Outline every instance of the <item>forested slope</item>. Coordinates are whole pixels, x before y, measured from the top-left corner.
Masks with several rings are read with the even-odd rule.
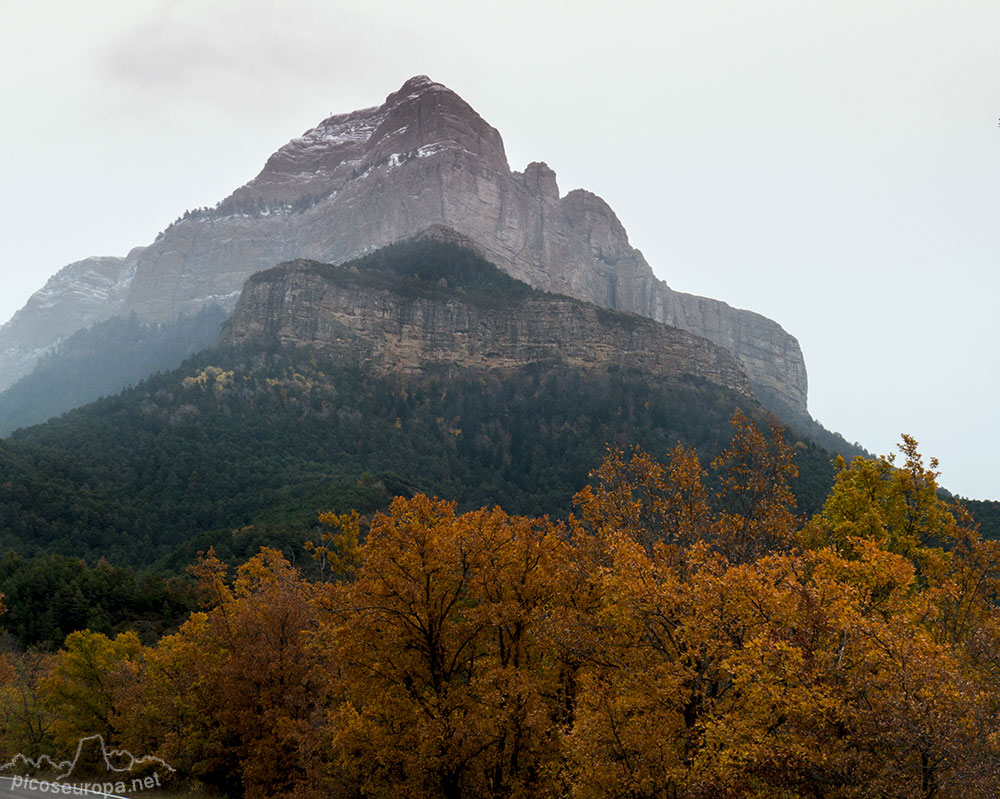
[[[728,418],[747,400],[700,381],[657,383],[637,373],[580,374],[557,366],[530,368],[502,377],[476,373],[429,375],[417,380],[372,376],[303,358],[301,353],[247,354],[217,350],[204,353],[183,368],[0,441],[0,547],[28,555],[51,551],[139,566],[172,555],[187,543],[232,540],[232,530],[250,525],[307,531],[319,510],[383,507],[393,495],[421,491],[456,499],[464,509],[499,503],[513,512],[567,515],[572,497],[604,454],[605,446],[638,443],[657,453],[682,441],[712,455],[726,438]],[[833,478],[829,453],[800,441],[801,478],[797,484],[803,510],[814,510]]]

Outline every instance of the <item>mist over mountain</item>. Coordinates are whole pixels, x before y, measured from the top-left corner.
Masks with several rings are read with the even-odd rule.
[[[134,314],[113,317],[78,331],[54,346],[41,357],[33,370],[0,394],[0,435],[5,435],[17,428],[36,424],[102,397],[116,394],[125,387],[137,384],[154,373],[175,369],[188,357],[215,344],[227,313],[213,304],[194,314],[163,323],[143,322]]]
[[[790,421],[808,423],[805,367],[797,341],[773,321],[717,301],[675,292],[656,277],[640,252],[631,247],[621,222],[602,199],[579,188],[561,196],[554,172],[542,163],[530,163],[523,172],[510,171],[500,134],[449,88],[421,76],[411,79],[378,106],[330,117],[273,153],[259,175],[212,208],[188,211],[148,246],[134,248],[125,258],[91,258],[59,271],[0,331],[0,388],[26,375],[46,352],[77,330],[112,317],[133,315],[145,324],[171,322],[216,304],[229,312],[251,274],[297,257],[336,264],[441,224],[465,237],[502,270],[534,287],[654,319],[703,337],[728,350],[741,366],[760,401]]]

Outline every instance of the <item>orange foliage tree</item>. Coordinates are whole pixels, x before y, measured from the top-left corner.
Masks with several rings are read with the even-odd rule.
[[[1000,546],[981,539],[967,515],[938,496],[935,462],[925,465],[913,440],[904,436],[901,467],[891,457],[843,463],[823,512],[805,524],[796,514],[788,482],[796,467],[778,430],[768,436],[738,414],[730,447],[705,468],[693,451],[676,447],[662,462],[646,453],[612,451],[576,499],[578,512],[563,525],[485,509],[458,514],[454,504],[422,496],[398,500],[376,517],[323,515],[327,533],[313,552],[330,566],[328,580],[310,584],[278,553],[266,549],[239,569],[231,585],[224,567],[210,554],[197,568],[208,604],[175,634],[144,650],[126,646],[101,660],[113,643],[87,634],[67,642],[49,679],[65,688],[84,678],[69,666],[86,662],[111,689],[111,706],[91,716],[140,749],[159,754],[187,774],[231,795],[381,797],[575,797],[579,799],[848,798],[984,799],[1000,794]],[[83,719],[64,689],[67,719]]]
[[[965,514],[938,498],[934,465],[926,469],[912,439],[904,438],[905,465],[898,469],[889,458],[843,465],[827,506],[803,531],[799,529],[785,481],[793,472],[790,454],[778,438],[768,442],[745,419],[737,418],[733,445],[711,465],[721,473],[715,510],[710,510],[693,453],[675,449],[665,466],[637,451],[629,461],[613,452],[597,474],[598,483],[578,494],[582,521],[576,531],[573,559],[581,576],[573,606],[559,644],[578,666],[576,709],[564,739],[568,789],[577,797],[689,797],[980,797],[995,796],[999,785],[996,659],[987,654],[996,642],[998,546],[980,540]]]
[[[357,578],[340,586],[329,598],[325,632],[319,639],[320,650],[336,664],[332,692],[340,701],[332,715],[333,747],[342,778],[351,781],[362,795],[393,797],[544,796],[552,793],[552,778],[545,767],[558,748],[547,697],[553,690],[553,665],[537,635],[554,594],[553,576],[559,574],[565,547],[555,527],[547,521],[509,516],[497,508],[456,515],[454,504],[419,496],[410,500],[396,499],[386,515],[376,516],[361,550]]]
[[[276,550],[265,549],[238,569],[233,585],[228,585],[225,566],[210,552],[195,569],[210,609],[193,615],[176,634],[168,636],[147,651],[144,668],[135,674],[131,690],[123,693],[119,708],[118,727],[124,740],[139,751],[155,752],[176,768],[215,789],[249,797],[310,795],[316,775],[312,765],[316,758],[314,734],[321,709],[324,664],[307,642],[315,626],[315,600],[320,587],[307,582]]]

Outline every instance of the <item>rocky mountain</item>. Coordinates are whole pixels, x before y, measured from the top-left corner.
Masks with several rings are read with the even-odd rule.
[[[92,257],[65,267],[47,281],[44,287],[32,295],[26,304],[0,330],[0,389],[6,388],[30,372],[41,357],[58,343],[77,331],[115,316],[119,312],[131,274],[124,258],[112,257]]]
[[[611,312],[569,297],[538,291],[505,276],[481,258],[454,241],[448,231],[433,228],[432,235],[404,245],[391,246],[371,256],[339,267],[298,259],[250,277],[221,342],[225,346],[289,346],[308,349],[338,363],[378,374],[422,375],[443,368],[470,372],[519,370],[531,364],[557,364],[579,370],[633,369],[651,378],[698,378],[749,398],[751,390],[743,369],[728,351],[702,337],[631,314]],[[403,263],[407,271],[395,271]]]
[[[299,553],[320,509],[375,511],[396,495],[423,492],[456,500],[464,508],[500,505],[512,512],[565,516],[609,444],[665,452],[679,443],[698,450],[708,461],[725,447],[737,408],[764,426],[774,420],[752,394],[744,369],[728,351],[700,337],[645,318],[531,288],[484,260],[467,239],[440,227],[337,266],[298,259],[251,276],[217,346],[202,350],[177,368],[42,424],[21,428],[0,441],[0,547],[30,557],[45,552],[142,567],[156,560],[179,570],[210,545],[245,559],[261,545],[286,546]],[[804,509],[816,510],[832,479],[832,454],[792,432],[800,475],[795,489]]]
[[[639,251],[630,246],[624,227],[604,201],[583,189],[560,195],[554,172],[543,163],[531,163],[520,173],[509,168],[500,134],[449,88],[421,76],[411,79],[378,106],[329,118],[272,154],[259,175],[211,209],[188,212],[149,246],[134,249],[123,259],[89,259],[61,270],[0,332],[0,389],[17,380],[54,343],[79,328],[116,315],[133,313],[148,321],[169,320],[215,303],[231,310],[250,274],[299,257],[337,264],[440,224],[472,240],[489,261],[531,286],[654,319],[709,339],[736,356],[760,400],[786,417],[806,417],[806,370],[797,341],[772,320],[710,299],[675,292],[657,278]]]

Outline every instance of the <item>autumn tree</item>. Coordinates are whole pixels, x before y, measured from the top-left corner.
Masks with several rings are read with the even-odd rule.
[[[899,448],[904,464],[897,466],[895,456],[841,462],[835,485],[821,513],[808,525],[805,538],[814,542],[826,570],[839,574],[838,594],[862,598],[851,624],[842,629],[841,663],[854,658],[860,664],[855,687],[855,741],[864,741],[874,769],[869,782],[884,785],[887,796],[991,796],[998,785],[996,702],[1000,696],[995,667],[982,642],[994,641],[998,623],[1000,549],[996,542],[982,540],[965,509],[947,502],[940,494],[936,459],[925,465],[914,438],[904,435]]]
[[[932,568],[941,553],[941,547],[953,541],[958,533],[954,509],[938,496],[937,461],[933,459],[926,467],[913,437],[904,435],[900,450],[905,459],[903,466],[896,466],[896,455],[868,459],[857,457],[848,465],[840,457],[834,485],[822,511],[811,525],[810,534],[818,537],[817,543],[833,546],[849,556],[854,541],[862,539],[875,541],[880,547],[907,557],[919,568]]]
[[[4,744],[6,753],[19,752],[31,757],[50,753],[54,745],[52,728],[56,718],[53,712],[43,701],[40,695],[40,684],[53,668],[55,657],[32,647],[24,652],[8,652],[0,657],[0,739]]]
[[[735,683],[724,663],[747,639],[749,626],[738,602],[730,601],[729,586],[732,570],[772,550],[790,547],[795,531],[794,503],[786,482],[795,473],[791,453],[776,429],[768,438],[744,415],[736,414],[732,444],[711,464],[718,487],[713,498],[704,482],[708,474],[693,451],[675,447],[664,464],[638,449],[628,458],[613,450],[595,474],[595,484],[576,495],[581,517],[574,536],[573,559],[578,576],[576,587],[566,599],[570,612],[558,643],[565,658],[577,665],[577,705],[567,739],[568,779],[577,796],[673,797],[687,795],[695,783],[694,771],[709,719],[734,701]]]
[[[1000,543],[982,540],[966,513],[940,496],[935,461],[925,465],[914,440],[904,436],[900,466],[892,457],[843,462],[824,510],[805,525],[796,515],[788,484],[795,462],[779,431],[763,432],[746,417],[735,416],[733,442],[706,469],[694,451],[678,446],[661,460],[641,450],[610,451],[576,501],[578,512],[563,525],[486,509],[459,514],[454,504],[418,495],[373,516],[322,514],[323,536],[311,550],[330,569],[312,584],[276,551],[265,549],[230,575],[211,552],[196,568],[204,606],[175,633],[144,649],[133,635],[112,639],[87,631],[72,634],[52,660],[39,661],[37,701],[12,667],[1,671],[4,727],[37,743],[106,729],[134,749],[156,753],[215,790],[235,796],[432,797],[573,797],[577,799],[868,799],[987,799],[1000,791]],[[11,709],[19,696],[26,700],[25,727]]]
[[[800,522],[794,511],[796,501],[788,483],[797,473],[792,450],[784,440],[783,430],[774,423],[766,434],[739,410],[731,420],[734,431],[730,444],[711,464],[720,481],[717,496],[721,509],[716,520],[715,533],[720,551],[732,562],[752,562],[757,558],[775,551],[788,549],[793,543]]]
[[[667,455],[666,463],[662,463],[640,448],[634,448],[628,455],[619,449],[610,449],[602,463],[592,476],[593,481],[576,495],[575,502],[580,510],[581,520],[599,541],[611,534],[624,534],[639,544],[650,555],[655,547],[667,547],[674,559],[680,558],[695,542],[710,538],[711,516],[708,491],[704,483],[705,472],[694,451],[679,445]]]
[[[782,479],[793,473],[789,453],[737,418],[734,444],[711,465],[720,475],[718,510],[701,523],[702,535],[677,553],[677,538],[663,510],[679,490],[670,464],[660,466],[644,454],[627,460],[613,452],[597,474],[598,484],[577,496],[582,508],[572,559],[580,576],[575,592],[587,605],[572,597],[561,650],[578,665],[576,708],[564,739],[569,791],[578,797],[905,797],[988,797],[999,787],[996,661],[985,654],[996,639],[997,549],[979,538],[960,511],[938,498],[933,464],[926,469],[912,440],[904,438],[905,465],[897,469],[891,459],[857,460],[841,476],[822,514],[800,534]],[[685,496],[700,495],[688,480]]]
[[[122,633],[113,638],[83,629],[67,636],[64,646],[56,655],[50,671],[39,683],[42,701],[53,715],[53,734],[57,745],[70,751],[81,738],[101,734],[107,743],[113,740],[115,731],[113,721],[115,704],[123,685],[126,664],[134,663],[143,657],[143,647],[137,635],[132,632]]]
[[[155,752],[180,770],[215,788],[250,797],[309,794],[315,776],[311,766],[324,666],[306,642],[315,626],[314,598],[319,587],[308,583],[276,550],[265,549],[238,569],[232,585],[228,584],[225,566],[210,552],[195,569],[209,609],[192,615],[176,634],[164,638],[146,654],[147,664],[132,698],[122,704],[120,725],[126,740]]]
[[[552,791],[550,763],[557,745],[546,702],[551,666],[535,635],[552,593],[551,575],[558,572],[563,545],[549,522],[508,516],[497,508],[456,515],[454,504],[419,495],[410,500],[395,499],[387,514],[375,516],[363,545],[356,580],[337,589],[329,606],[330,626],[322,640],[335,665],[339,703],[333,717],[333,743],[341,773],[366,795],[391,797],[544,796]]]

